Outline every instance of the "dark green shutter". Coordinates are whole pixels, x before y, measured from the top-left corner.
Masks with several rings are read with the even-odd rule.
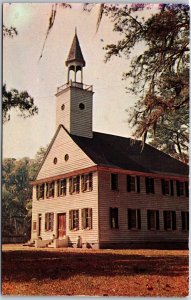
[[[148,228],[150,231],[151,227],[151,215],[150,210],[147,210],[147,222]]]
[[[161,179],[161,184],[162,190],[162,194],[165,195],[165,180],[163,179]]]
[[[72,211],[69,211],[69,229],[72,230]]]
[[[174,195],[174,191],[173,180],[170,180],[170,188],[171,196],[173,196]]]
[[[82,216],[82,229],[85,229],[85,209],[84,207],[81,211],[82,213],[81,218]]]
[[[177,196],[180,196],[180,185],[179,181],[176,181],[176,186],[177,192]]]
[[[92,173],[89,173],[89,190],[92,191],[93,189],[93,178]]]
[[[182,230],[185,230],[186,226],[185,225],[185,212],[182,211],[181,214],[182,228]]]
[[[113,208],[110,207],[110,228],[113,228],[112,220],[113,216]]]
[[[131,219],[131,209],[128,209],[128,229],[131,229],[132,228]]]
[[[69,178],[69,193],[72,194],[72,178]]]
[[[172,230],[176,230],[176,212],[174,211],[172,211]]]
[[[80,189],[80,176],[77,176],[76,179],[76,192],[79,193]]]
[[[138,176],[136,176],[137,190],[138,193],[140,193],[140,177]]]
[[[185,182],[185,191],[186,197],[189,197],[189,193],[188,182]]]
[[[152,178],[150,179],[152,184],[152,188],[151,193],[154,194],[155,192],[154,179],[155,178]]]
[[[159,211],[156,211],[156,229],[159,230],[160,228],[159,215]]]
[[[130,192],[131,192],[131,176],[129,175],[127,175],[127,191]]]
[[[54,213],[51,213],[51,231],[53,231],[54,225]]]
[[[137,219],[138,223],[138,229],[141,229],[141,212],[139,208],[137,211],[137,215],[138,221]]]
[[[79,230],[79,210],[77,210],[77,224],[76,229]]]
[[[60,194],[60,191],[61,181],[58,180],[57,183],[57,195],[59,198]]]
[[[149,178],[147,177],[145,177],[145,182],[146,192],[148,195],[149,191],[149,182],[148,184]]]
[[[45,232],[47,229],[47,220],[48,222],[47,218],[48,214],[46,212],[45,217]]]
[[[189,230],[189,212],[186,212],[187,219],[186,220],[186,225],[187,225],[186,229]]]
[[[88,214],[90,217],[90,221],[89,228],[92,229],[92,219],[93,221],[92,216],[92,208],[87,209],[89,210]]]
[[[114,211],[115,224],[115,228],[119,228],[118,217],[118,208],[115,208]]]
[[[168,212],[167,211],[163,211],[164,227],[164,229],[167,230],[167,214]]]

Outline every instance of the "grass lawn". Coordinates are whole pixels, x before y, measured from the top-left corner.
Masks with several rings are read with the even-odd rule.
[[[180,297],[188,295],[188,250],[112,250],[70,249],[38,249],[16,245],[2,245],[2,295],[68,295],[111,296],[178,296]]]

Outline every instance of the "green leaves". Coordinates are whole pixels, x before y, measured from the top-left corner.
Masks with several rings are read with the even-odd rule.
[[[123,73],[123,79],[132,78],[131,85],[127,90],[138,96],[138,100],[130,111],[129,123],[134,128],[134,137],[138,138],[142,137],[143,145],[146,140],[148,131],[152,133],[152,137],[157,133],[158,127],[162,125],[165,120],[171,123],[171,127],[173,126],[172,122],[181,114],[181,110],[188,112],[189,100],[189,5],[183,5],[170,4],[158,5],[158,9],[152,10],[152,5],[129,5],[123,6],[114,5],[107,8],[107,14],[113,23],[113,30],[119,32],[122,38],[115,44],[110,44],[105,47],[106,53],[105,60],[107,61],[113,56],[123,56],[129,59],[134,53],[135,47],[139,47],[143,50],[139,55],[135,55],[131,61],[130,70]],[[181,120],[173,129],[180,130],[181,124]],[[184,147],[182,143],[177,143],[180,145],[175,148],[180,152],[181,147]],[[186,125],[188,127],[188,119]]]
[[[2,103],[3,119],[3,123],[10,120],[10,110],[13,108],[17,108],[19,111],[19,116],[26,118],[38,113],[38,108],[34,104],[34,99],[29,95],[27,91],[24,91],[20,92],[16,89],[12,89],[8,91],[6,87],[6,84],[4,84],[2,90],[3,99]]]

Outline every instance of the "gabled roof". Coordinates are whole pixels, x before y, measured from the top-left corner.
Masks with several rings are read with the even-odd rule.
[[[67,67],[70,62],[76,62],[80,63],[79,62],[83,64],[84,67],[85,65],[85,60],[84,60],[82,52],[80,46],[79,42],[76,31],[74,36],[72,44],[69,52],[68,57],[66,61],[66,65]]]
[[[147,144],[146,143],[142,151],[142,146],[141,141],[136,141],[132,143],[132,139],[98,132],[93,132],[93,138],[87,138],[74,135],[70,134],[65,128],[64,126],[60,124],[48,148],[35,177],[36,179],[43,164],[56,138],[60,129],[63,128],[72,139],[96,165],[115,169],[119,169],[131,171],[164,175],[181,176],[188,176],[189,172],[189,167],[185,164]]]
[[[92,139],[78,136],[70,135],[74,142],[93,160],[95,164],[103,166],[134,171],[150,173],[162,173],[172,175],[188,175],[189,171],[189,167],[185,164],[147,144],[146,143],[142,151],[142,146],[141,141],[136,141],[132,143],[132,139],[108,134],[95,132],[94,131]]]

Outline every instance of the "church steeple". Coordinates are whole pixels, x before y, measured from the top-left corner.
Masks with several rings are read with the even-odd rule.
[[[83,83],[83,68],[85,65],[86,64],[82,53],[78,38],[76,27],[75,29],[75,33],[71,47],[69,52],[68,57],[65,63],[68,68],[68,72],[67,81],[68,83],[70,79],[70,71],[74,71],[74,80],[76,83],[77,73],[79,71],[81,71],[81,83]]]
[[[88,138],[93,138],[92,122],[93,102],[93,86],[89,85],[83,83],[83,68],[85,65],[85,61],[83,57],[76,31],[75,33],[68,57],[66,61],[66,65],[68,68],[68,82],[57,89],[56,98],[56,129],[61,123],[69,133],[73,135],[80,136]],[[81,72],[81,82],[76,82],[78,70]],[[74,71],[74,80],[72,81],[70,77],[70,71]]]

